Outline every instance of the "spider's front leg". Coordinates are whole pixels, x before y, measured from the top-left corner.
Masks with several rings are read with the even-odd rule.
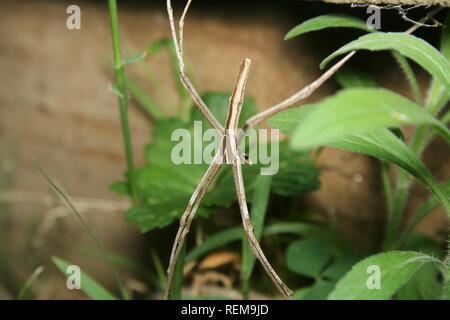
[[[184,21],[188,10],[192,0],[188,0],[181,17],[179,22],[178,35],[176,30],[175,25],[173,14],[173,9],[171,4],[171,0],[167,0],[167,8],[172,36],[179,67],[180,77],[183,84],[185,88],[194,102],[211,126],[217,130],[222,134],[224,133],[224,129],[222,126],[204,102],[193,85],[191,81],[186,72],[183,56],[183,41]]]
[[[172,290],[173,279],[175,267],[179,254],[185,242],[186,237],[189,232],[191,225],[197,210],[202,200],[211,184],[217,175],[223,163],[223,154],[219,151],[214,158],[208,169],[202,178],[191,197],[184,213],[180,221],[180,225],[174,242],[171,254],[168,270],[167,269],[168,277],[167,288],[166,290],[165,299],[170,299]]]

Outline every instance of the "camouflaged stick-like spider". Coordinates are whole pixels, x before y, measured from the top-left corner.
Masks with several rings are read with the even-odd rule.
[[[224,163],[229,163],[232,167],[234,182],[244,229],[253,252],[281,294],[287,299],[292,298],[292,292],[281,279],[272,267],[263,252],[255,236],[247,205],[241,165],[242,158],[238,150],[238,146],[247,131],[277,113],[296,106],[299,101],[309,96],[337,71],[356,52],[352,52],[348,54],[316,80],[293,95],[264,111],[253,116],[246,121],[242,130],[238,131],[238,125],[244,97],[245,87],[251,63],[250,59],[246,58],[242,61],[235,88],[229,100],[229,111],[226,122],[225,127],[221,125],[200,97],[186,73],[183,57],[183,34],[184,22],[187,12],[192,0],[188,0],[181,17],[179,21],[178,32],[176,31],[171,0],[167,0],[167,8],[172,36],[179,66],[179,70],[182,83],[193,101],[210,125],[219,132],[221,139],[221,147],[193,193],[181,218],[179,227],[172,250],[168,270],[168,280],[165,298],[169,299],[171,295],[173,279],[176,262],[187,235],[196,212],[204,196]]]

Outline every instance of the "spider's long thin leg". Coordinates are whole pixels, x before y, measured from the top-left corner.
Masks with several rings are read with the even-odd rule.
[[[179,66],[180,77],[185,88],[194,102],[195,103],[211,126],[217,130],[222,134],[224,132],[224,128],[222,126],[201,98],[197,91],[190,80],[186,72],[183,57],[183,38],[184,20],[188,9],[192,0],[188,0],[180,20],[179,23],[179,35],[177,36],[173,14],[173,9],[171,4],[171,0],[167,0],[167,8],[172,36],[176,54]]]
[[[169,299],[171,295],[173,278],[175,267],[180,251],[183,246],[194,217],[199,206],[208,189],[220,170],[223,160],[223,154],[219,151],[214,158],[213,162],[212,162],[196,188],[190,199],[186,209],[180,221],[180,225],[174,242],[170,258],[168,270],[167,269],[168,277],[167,288],[165,296],[165,299]]]
[[[275,114],[293,107],[297,107],[296,104],[302,100],[308,97],[313,93],[326,81],[338,71],[357,51],[352,51],[340,60],[317,79],[296,93],[275,105],[255,115],[247,120],[244,126],[244,130],[238,138],[238,141],[240,141],[247,130],[254,127],[269,118]]]
[[[244,229],[250,243],[251,249],[263,266],[265,270],[283,296],[288,299],[292,297],[292,291],[287,287],[274,270],[265,256],[254,234],[252,224],[249,216],[246,199],[241,164],[241,160],[237,146],[237,137],[236,133],[243,102],[244,98],[245,86],[247,79],[251,62],[250,59],[244,59],[241,65],[236,85],[230,100],[230,108],[225,127],[226,131],[227,158],[232,164],[234,181]]]
[[[243,226],[252,250],[254,254],[258,259],[273,282],[283,296],[287,299],[291,299],[293,293],[281,279],[271,265],[264,254],[254,234],[253,227],[249,214],[246,200],[243,180],[242,169],[240,163],[239,156],[234,152],[237,152],[237,146],[231,148],[236,156],[233,157],[233,175],[240,209]]]

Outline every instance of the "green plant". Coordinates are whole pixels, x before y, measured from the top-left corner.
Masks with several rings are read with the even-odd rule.
[[[346,87],[335,95],[316,104],[286,111],[270,118],[270,124],[292,136],[290,147],[295,150],[306,150],[316,146],[329,146],[366,154],[380,159],[382,166],[382,174],[388,206],[388,220],[384,245],[384,250],[405,249],[410,238],[413,227],[433,208],[439,203],[450,216],[448,182],[441,186],[419,159],[420,155],[437,132],[449,143],[450,133],[447,127],[448,119],[448,111],[441,115],[441,111],[450,97],[450,50],[450,17],[442,33],[440,53],[425,41],[408,34],[373,32],[343,46],[324,60],[320,66],[324,66],[335,57],[341,54],[358,50],[393,50],[395,57],[405,73],[416,99],[416,103],[385,89],[374,87],[375,81],[366,81],[367,77],[357,80],[349,81],[342,75],[337,79]],[[449,295],[449,274],[448,255],[444,262],[427,254],[408,251],[386,251],[370,257],[358,263],[340,280],[327,298],[332,299],[388,299],[409,281],[417,281],[424,289],[421,282],[436,278],[435,269],[428,269],[417,277],[412,277],[423,268],[428,268],[427,264],[434,265],[441,271],[444,280],[440,285],[442,298],[447,299]],[[432,197],[421,207],[401,234],[400,223],[411,184],[413,176],[430,190]],[[289,38],[308,32],[333,27],[350,27],[365,30],[362,23],[357,23],[353,18],[323,16],[305,22],[288,33]],[[431,74],[432,78],[427,99],[422,103],[416,79],[407,61],[403,56],[413,60]],[[367,277],[367,266],[378,265],[382,271],[384,285],[382,290],[370,290],[365,284]],[[416,125],[416,129],[410,142],[405,142],[400,126],[405,124]],[[389,179],[387,161],[396,165],[396,183]]]
[[[137,205],[138,199],[137,189],[136,187],[134,175],[134,164],[132,147],[128,116],[128,101],[126,92],[127,90],[125,79],[124,66],[130,63],[132,63],[144,57],[145,53],[123,60],[121,56],[121,50],[116,0],[108,0],[111,23],[111,29],[113,46],[115,75],[117,84],[112,86],[112,91],[116,93],[118,97],[119,110],[121,122],[122,133],[127,165],[127,174],[129,181],[133,202]]]

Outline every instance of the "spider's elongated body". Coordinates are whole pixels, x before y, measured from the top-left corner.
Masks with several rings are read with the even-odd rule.
[[[250,218],[247,205],[241,165],[242,160],[238,150],[238,146],[246,132],[278,112],[294,107],[296,103],[308,97],[338,70],[356,52],[350,52],[320,77],[309,85],[281,102],[250,118],[245,122],[243,130],[238,133],[238,125],[244,97],[245,87],[251,63],[250,59],[243,59],[235,88],[230,98],[229,111],[225,126],[223,127],[208,108],[199,95],[186,73],[183,58],[183,30],[185,17],[192,0],[188,0],[179,22],[178,35],[176,31],[171,0],[167,0],[167,7],[171,31],[180,71],[180,77],[184,86],[192,99],[210,125],[218,131],[221,136],[221,145],[213,161],[202,178],[191,197],[185,211],[181,217],[180,224],[171,253],[168,271],[168,280],[165,298],[170,298],[172,287],[174,271],[177,259],[182,248],[196,212],[204,196],[220,170],[222,164],[227,163],[232,165],[233,177],[244,229],[253,252],[258,259],[273,282],[283,296],[289,300],[292,296],[292,291],[287,287],[274,270],[265,256],[253,232],[253,227]]]

